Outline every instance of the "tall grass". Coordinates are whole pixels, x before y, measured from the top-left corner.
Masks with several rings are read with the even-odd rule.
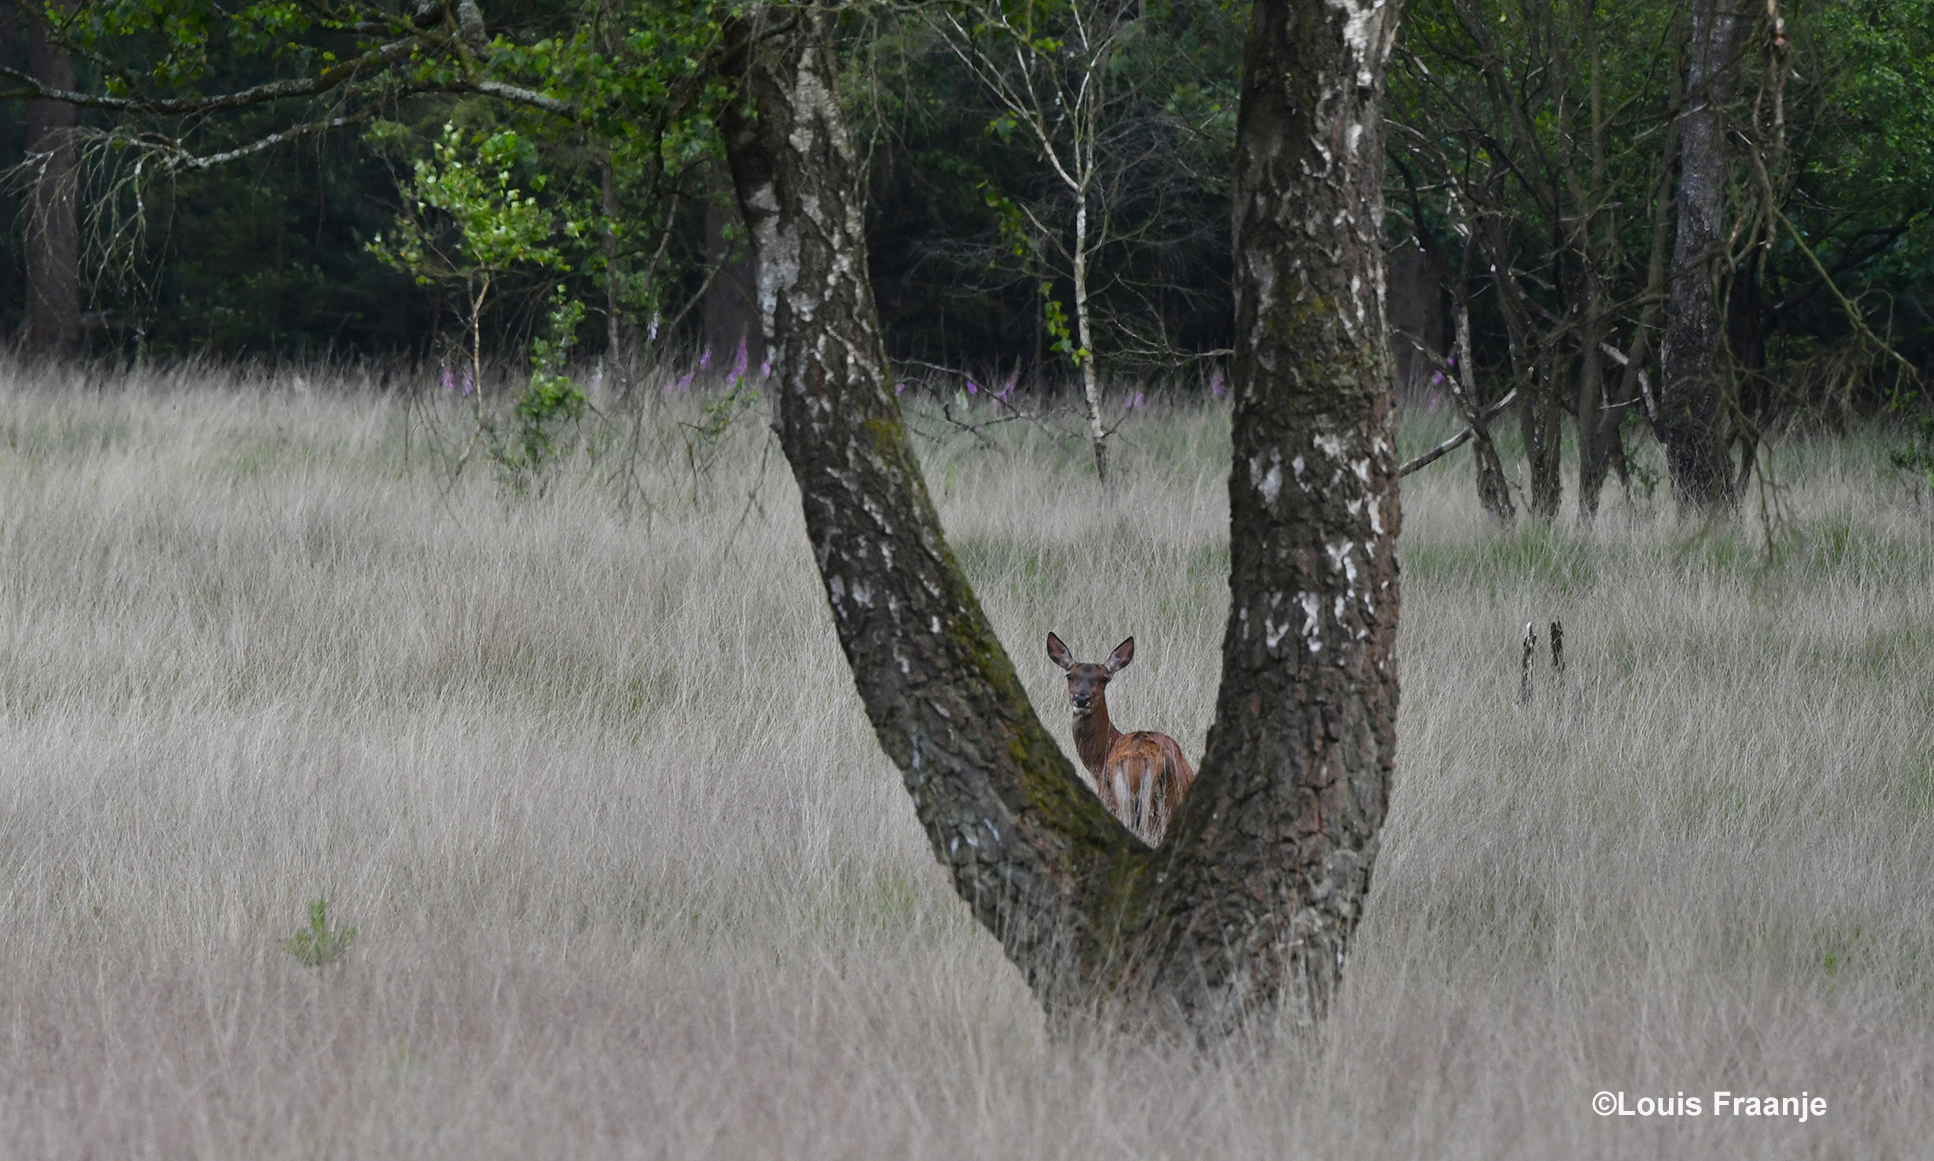
[[[1052,1043],[1020,978],[953,897],[862,714],[834,642],[783,462],[751,418],[689,455],[700,404],[661,398],[632,422],[623,411],[541,497],[515,498],[478,464],[448,479],[463,419],[453,403],[210,375],[0,386],[0,1155],[15,1157],[1334,1157],[1923,1156],[1934,1110],[1934,536],[1859,440],[1778,450],[1772,525],[1687,526],[1612,496],[1595,527],[1487,529],[1460,456],[1406,480],[1399,768],[1373,894],[1338,1009],[1317,1043],[1247,1040],[1214,1059],[1090,1035]],[[1046,719],[1065,733],[1062,683],[1040,644],[1052,628],[1092,659],[1132,632],[1138,660],[1109,691],[1118,722],[1172,733],[1197,755],[1211,714],[1226,593],[1225,415],[1155,409],[1124,428],[1119,496],[1100,501],[1082,448],[1025,425],[921,445],[952,542]],[[1570,669],[1518,706],[1517,642],[1525,620],[1565,622]],[[1806,1124],[1712,1115],[1711,1090],[1826,1097],[1829,1113]],[[307,967],[285,949],[317,898],[358,935],[339,964]],[[1698,1118],[1596,1117],[1599,1089],[1705,1100]],[[1441,419],[1406,420],[1406,452],[1445,435]]]

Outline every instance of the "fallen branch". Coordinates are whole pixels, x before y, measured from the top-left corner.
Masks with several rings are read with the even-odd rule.
[[[1426,453],[1401,465],[1398,472],[1399,477],[1406,476],[1428,465],[1471,440],[1475,434],[1475,428],[1467,427],[1462,431]],[[1519,389],[1513,388],[1509,393],[1480,412],[1480,418],[1486,423],[1504,410],[1516,397]]]

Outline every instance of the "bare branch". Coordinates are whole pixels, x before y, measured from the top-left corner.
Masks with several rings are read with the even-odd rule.
[[[1428,452],[1401,465],[1398,470],[1399,477],[1406,476],[1434,462],[1438,459],[1462,446],[1473,438],[1477,430],[1473,427],[1467,427]],[[1500,414],[1517,396],[1519,389],[1515,388],[1480,413],[1482,419],[1486,422]]]

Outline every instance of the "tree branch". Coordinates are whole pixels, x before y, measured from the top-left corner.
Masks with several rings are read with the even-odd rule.
[[[0,64],[0,76],[19,82],[23,87],[0,94],[0,99],[31,99],[55,101],[82,107],[153,116],[202,115],[250,107],[293,97],[313,96],[332,91],[363,74],[407,59],[422,42],[417,37],[391,43],[354,60],[324,70],[313,77],[272,82],[212,97],[174,98],[129,98],[87,94],[43,86],[28,73]]]
[[[1397,473],[1399,477],[1407,476],[1462,446],[1476,436],[1475,427],[1468,427],[1424,454],[1401,465]],[[1501,413],[1517,397],[1518,389],[1514,388],[1480,413],[1483,421],[1487,423]]]

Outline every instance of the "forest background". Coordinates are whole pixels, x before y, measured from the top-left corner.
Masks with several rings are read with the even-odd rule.
[[[612,2],[371,5],[260,3],[240,8],[156,1],[7,8],[0,64],[13,82],[0,126],[11,221],[0,266],[0,327],[32,353],[139,361],[180,357],[374,360],[424,381],[472,359],[521,368],[532,339],[569,345],[624,383],[666,360],[758,366],[747,254],[713,122],[723,94],[708,66],[723,6]],[[1659,364],[1686,164],[1681,129],[1703,93],[1720,109],[1724,217],[1709,267],[1723,321],[1717,347],[1736,474],[1743,484],[1764,431],[1798,414],[1830,422],[1920,401],[1915,387],[1934,360],[1934,4],[1922,1],[1745,5],[1721,47],[1720,82],[1687,98],[1697,5],[1422,0],[1408,6],[1389,79],[1389,298],[1400,386],[1417,399],[1457,382],[1459,317],[1467,319],[1471,404],[1516,396],[1530,476],[1519,493],[1532,512],[1553,514],[1563,425],[1580,445],[1580,501],[1592,508],[1608,472],[1627,477],[1632,428],[1657,414]],[[867,161],[871,271],[891,352],[907,375],[953,373],[945,388],[1086,385],[1098,434],[1144,384],[1213,394],[1231,338],[1229,177],[1246,5],[1222,1],[976,3],[852,6],[844,16],[845,94]],[[449,209],[424,187],[465,162],[526,203],[528,248],[505,259],[479,297]],[[398,253],[399,228],[446,262]],[[280,83],[290,96],[222,104]]]

